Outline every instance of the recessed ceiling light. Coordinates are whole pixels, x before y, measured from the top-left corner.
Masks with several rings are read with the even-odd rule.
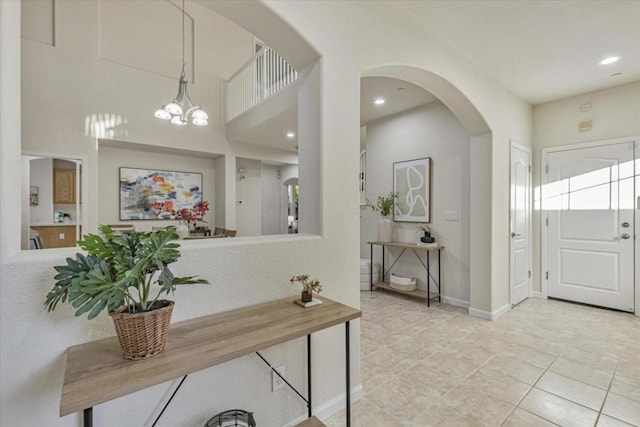
[[[612,64],[616,62],[621,58],[617,56],[612,56],[606,58],[601,61],[600,62],[601,65],[607,65]]]
[[[290,139],[295,137],[295,133],[290,131],[289,133],[288,131],[286,135],[288,139],[289,137]]]
[[[383,105],[385,103],[385,99],[383,98],[377,98],[374,100],[374,104],[377,105]]]

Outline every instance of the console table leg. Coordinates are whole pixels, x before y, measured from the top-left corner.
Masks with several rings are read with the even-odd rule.
[[[441,268],[440,253],[440,249],[438,249],[438,289],[439,296],[438,298],[440,303],[441,301],[441,296],[442,292],[441,285]]]
[[[308,393],[308,403],[307,401],[308,409],[308,417],[310,418],[312,415],[312,391],[311,356],[311,334],[307,334],[307,359]]]
[[[427,273],[427,306],[430,307],[430,283],[431,279],[430,270],[430,263],[429,252],[431,251],[427,251],[427,269],[426,267]]]
[[[92,410],[94,409],[92,407],[84,409],[83,414],[83,427],[92,427],[93,425]]]
[[[345,324],[346,350],[346,426],[350,427],[351,423],[351,402],[350,377],[350,328],[349,330],[350,323],[348,320]]]
[[[374,245],[370,244],[370,292],[372,292],[373,288],[373,275],[372,277],[373,271],[373,246]]]

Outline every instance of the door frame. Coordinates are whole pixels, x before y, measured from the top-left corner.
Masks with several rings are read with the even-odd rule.
[[[540,269],[541,293],[542,298],[548,298],[548,280],[545,276],[545,272],[548,271],[548,229],[545,223],[547,218],[545,209],[542,189],[547,183],[547,179],[546,166],[548,162],[548,154],[555,152],[597,147],[625,143],[634,143],[636,148],[635,155],[636,159],[640,158],[640,136],[625,137],[609,139],[541,148],[540,177],[540,187],[539,185],[540,204],[541,250]],[[640,226],[640,188],[634,188],[635,192],[636,202],[634,218],[634,254],[635,266],[640,266],[640,234],[638,230]],[[634,307],[635,316],[640,317],[640,267],[635,269],[633,273],[634,279],[634,292],[635,296]],[[640,171],[635,171],[636,174],[640,174]]]
[[[521,144],[514,140],[510,140],[509,163],[509,225],[509,233],[511,233],[512,216],[511,201],[512,194],[511,190],[512,164],[511,149],[516,148],[529,154],[529,172],[528,199],[529,203],[528,236],[529,236],[527,245],[529,254],[528,259],[529,271],[530,273],[528,283],[528,297],[533,297],[533,279],[532,275],[533,269],[533,236],[532,232],[533,216],[533,176],[532,172],[533,166],[533,155],[531,147]],[[511,263],[512,259],[511,255],[513,239],[509,237],[509,302],[511,305],[511,293],[512,289],[511,276],[514,267]]]

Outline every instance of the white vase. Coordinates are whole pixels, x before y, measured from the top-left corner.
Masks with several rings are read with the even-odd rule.
[[[180,237],[182,239],[189,236],[189,228],[187,224],[181,222],[181,223],[178,224],[176,228],[176,232]]]
[[[393,222],[387,218],[383,218],[378,221],[378,241],[383,242],[393,242]]]

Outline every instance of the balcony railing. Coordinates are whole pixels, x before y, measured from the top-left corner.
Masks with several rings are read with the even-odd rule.
[[[242,67],[226,81],[226,122],[230,121],[296,81],[298,76],[297,71],[290,65],[276,52],[270,48],[265,46],[258,52]]]

